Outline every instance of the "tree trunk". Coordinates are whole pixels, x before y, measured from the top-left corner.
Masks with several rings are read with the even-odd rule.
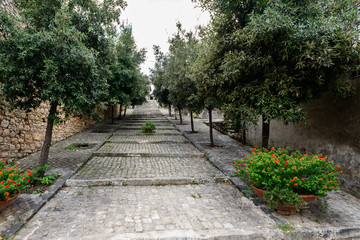
[[[127,116],[126,115],[127,107],[125,107],[123,117]],[[120,112],[120,114],[121,114],[121,113]]]
[[[176,109],[174,106],[174,116],[175,120],[177,120],[177,116]]]
[[[179,111],[180,125],[184,124],[183,123],[182,115],[181,110],[179,107],[178,111]]]
[[[122,113],[122,106],[120,105],[119,115],[119,119],[123,118],[122,117],[121,115]]]
[[[208,108],[209,116],[209,121],[210,137],[210,146],[213,147],[215,146],[214,142],[213,133],[213,129],[212,114],[212,108]]]
[[[262,147],[264,148],[268,148],[269,137],[270,131],[270,122],[267,122],[266,116],[265,118],[263,114],[262,119]]]
[[[112,106],[112,118],[111,116],[112,120],[111,118],[111,123],[114,124],[114,106]]]
[[[246,145],[246,131],[245,126],[242,130],[242,144],[245,145]]]
[[[169,117],[171,117],[172,116],[171,111],[171,107],[170,103],[168,108],[169,112]]]
[[[39,161],[39,166],[43,166],[47,164],[49,153],[50,148],[51,144],[52,136],[54,121],[55,116],[57,111],[57,103],[51,103],[50,110],[48,116],[46,131],[44,140],[43,144]],[[43,177],[45,173],[45,171],[41,171],[39,172],[40,176],[38,177]]]
[[[193,113],[194,112],[190,111],[191,123],[191,132],[194,133],[195,133],[194,126],[193,117]]]

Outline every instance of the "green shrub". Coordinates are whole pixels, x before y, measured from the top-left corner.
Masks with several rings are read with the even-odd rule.
[[[142,129],[141,127],[142,132],[147,133],[151,133],[155,132],[156,127],[154,123],[150,121],[147,121],[146,124],[142,125]]]
[[[246,156],[242,159],[234,159],[236,171],[233,175],[238,176],[242,179],[250,182],[255,187],[266,191],[263,198],[268,201],[270,207],[275,208],[280,205],[291,203],[298,207],[301,204],[300,195],[324,195],[330,191],[339,189],[338,182],[338,175],[343,172],[332,161],[328,161],[326,156],[322,156],[321,154],[315,155],[301,154],[298,150],[291,153],[288,148],[277,149],[273,148],[269,150],[255,148],[251,156]]]

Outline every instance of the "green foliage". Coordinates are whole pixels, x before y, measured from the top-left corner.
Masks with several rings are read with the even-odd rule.
[[[150,121],[147,121],[146,124],[142,125],[141,130],[143,131],[141,132],[147,133],[151,133],[155,132],[156,127],[154,123]]]
[[[168,57],[162,52],[161,51],[159,46],[154,46],[153,48],[156,62],[155,63],[154,69],[151,69],[151,71],[150,78],[152,83],[155,87],[153,94],[156,99],[159,103],[160,104],[164,106],[168,106],[172,104],[169,98],[170,91],[168,86],[169,84],[167,81],[169,80],[165,78],[165,66],[167,65]]]
[[[49,102],[51,106],[48,117],[48,126],[43,148],[40,159],[40,165],[44,165],[47,161],[52,133],[53,123],[59,122],[59,112],[65,112],[65,118],[71,115],[80,116],[84,114],[93,115],[97,108],[103,108],[104,102],[108,95],[108,85],[107,81],[110,75],[108,68],[113,59],[111,37],[116,33],[114,23],[118,22],[120,12],[125,5],[122,0],[109,0],[99,2],[95,0],[80,1],[76,0],[54,0],[46,1],[36,0],[32,1],[22,0],[15,0],[16,6],[19,10],[17,14],[0,10],[0,66],[1,88],[3,96],[10,110],[18,108],[28,111],[35,109],[43,102]]]
[[[75,147],[72,143],[71,145],[65,147],[64,149],[69,150],[75,151],[79,148]]]
[[[82,42],[84,36],[71,26],[68,13],[64,10],[60,9],[53,20],[51,29],[37,29],[33,26],[26,25],[24,28],[16,27],[13,22],[10,30],[6,33],[6,38],[0,40],[0,73],[2,77],[2,90],[5,99],[11,109],[20,108],[28,111],[32,108],[36,108],[44,101],[49,101],[58,105],[63,105],[62,110],[68,114],[74,111],[82,110],[87,113],[96,106],[98,97],[106,91],[106,82],[100,78],[96,63],[95,53],[86,47]],[[11,18],[6,13],[1,12],[1,19]],[[0,25],[6,24],[3,20]],[[56,116],[49,116],[53,118]]]
[[[266,191],[264,199],[268,200],[270,208],[275,208],[279,205],[283,205],[289,203],[299,206],[301,202],[300,195],[325,195],[326,192],[338,189],[338,175],[343,172],[331,161],[327,161],[327,157],[319,155],[314,155],[310,156],[306,154],[302,155],[298,150],[290,154],[288,149],[276,149],[272,148],[269,152],[267,149],[254,149],[253,153],[253,157],[247,157],[244,159],[234,160],[236,170],[235,175],[239,176],[241,179],[249,181],[255,187]]]
[[[44,184],[49,185],[53,183],[55,179],[57,179],[59,176],[59,174],[54,172],[52,173],[51,174],[44,177],[40,179],[41,183]]]
[[[36,190],[31,193],[34,194],[42,194],[43,193],[43,189],[39,188],[36,189]]]
[[[213,93],[214,98],[218,98],[224,103],[224,110],[233,121],[240,120],[240,126],[243,122],[252,124],[257,123],[258,115],[263,115],[267,122],[273,119],[294,123],[305,120],[305,113],[301,103],[306,103],[321,96],[324,92],[332,91],[342,96],[351,93],[351,87],[346,77],[348,73],[359,65],[359,48],[356,44],[359,38],[358,23],[358,7],[353,0],[291,1],[278,0],[272,1],[197,0],[199,4],[212,12],[212,19],[211,24],[203,39],[199,57],[194,66],[193,74],[202,90],[207,93]]]
[[[203,99],[199,96],[199,92],[195,82],[189,73],[192,65],[197,57],[198,52],[197,51],[198,39],[195,33],[191,31],[187,32],[183,29],[181,23],[177,22],[177,32],[169,40],[170,46],[168,55],[164,55],[156,45],[154,48],[156,59],[155,67],[152,71],[150,78],[155,87],[154,95],[159,102],[163,105],[172,105],[179,109],[187,109],[193,112],[200,112],[204,108]]]
[[[295,230],[295,227],[288,224],[282,224],[284,225],[277,224],[275,227],[280,229],[285,233]]]
[[[112,74],[109,80],[109,104],[119,104],[123,106],[140,105],[146,101],[145,97],[148,93],[148,78],[140,72],[140,65],[145,59],[146,51],[143,49],[137,50],[134,38],[132,33],[132,29],[131,25],[122,25],[121,27],[121,33],[116,41],[114,50],[115,54],[115,58],[110,67],[110,70]]]

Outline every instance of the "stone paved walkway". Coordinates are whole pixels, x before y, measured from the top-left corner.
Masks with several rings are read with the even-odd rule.
[[[198,133],[184,136],[183,130],[189,130],[190,126],[186,118],[187,125],[173,126],[171,122],[178,123],[173,119],[163,117],[167,113],[167,109],[159,109],[153,100],[148,103],[135,109],[130,116],[113,124],[99,125],[73,137],[78,142],[85,139],[96,146],[92,149],[73,152],[64,149],[71,141],[55,144],[51,157],[55,167],[67,174],[76,173],[66,180],[66,187],[62,188],[13,238],[18,239],[360,239],[360,201],[350,195],[343,192],[329,195],[329,213],[324,220],[314,213],[317,209],[315,205],[293,217],[284,217],[266,210],[262,202],[244,196],[229,180],[228,174],[233,171],[232,158],[241,156],[250,149],[215,131],[217,148],[208,148],[208,129],[200,120],[195,121]],[[157,127],[156,134],[141,134],[140,127],[147,121],[153,121]],[[17,215],[12,211],[6,218],[0,217],[0,229],[3,223]],[[288,232],[280,230],[282,224],[290,224],[294,229]],[[10,207],[19,210],[18,200]],[[19,197],[22,203],[27,205],[26,198]],[[38,201],[36,195],[32,195],[32,201]],[[205,157],[204,152],[210,157],[210,161]],[[196,144],[196,149],[189,141]]]
[[[232,240],[232,236],[256,238],[269,238],[281,234],[279,230],[273,230],[274,221],[268,217],[229,182],[227,177],[210,163],[199,150],[187,141],[173,125],[169,123],[156,106],[155,102],[152,101],[146,105],[136,108],[129,119],[120,123],[100,148],[93,153],[93,157],[66,183],[67,187],[62,190],[16,235],[15,239],[159,239],[163,238],[182,239],[227,237]],[[152,120],[158,126],[155,134],[144,134],[138,129],[148,120]]]

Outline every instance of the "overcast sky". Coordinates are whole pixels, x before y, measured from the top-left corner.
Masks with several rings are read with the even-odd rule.
[[[146,61],[142,66],[142,72],[149,75],[149,68],[153,68],[155,60],[152,49],[153,45],[160,45],[162,52],[167,52],[169,47],[168,43],[168,39],[172,34],[176,32],[176,22],[179,21],[182,23],[184,29],[189,30],[194,30],[196,25],[206,25],[209,20],[209,14],[196,7],[195,9],[195,4],[190,1],[192,0],[126,0],[128,6],[122,14],[121,17],[121,21],[126,20],[133,25],[133,32],[138,48],[147,48],[147,57]]]

